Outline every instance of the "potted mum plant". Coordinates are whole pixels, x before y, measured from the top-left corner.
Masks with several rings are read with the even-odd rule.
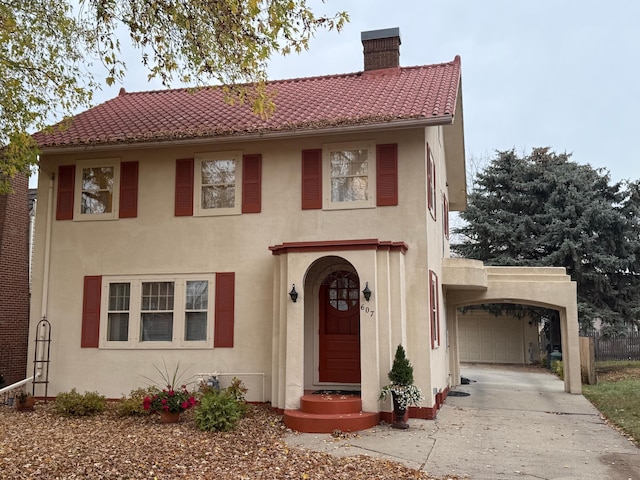
[[[180,375],[178,374],[179,364],[177,366],[172,376],[169,375],[165,363],[164,365],[164,372],[154,366],[164,381],[165,388],[161,390],[158,388],[156,393],[145,397],[143,401],[143,406],[145,410],[159,414],[161,423],[174,423],[178,422],[181,413],[195,406],[197,402],[194,396],[183,383],[179,388],[175,386],[178,383]]]
[[[423,399],[422,393],[419,387],[413,384],[413,368],[408,360],[404,349],[402,345],[398,345],[393,362],[392,368],[388,374],[388,378],[392,383],[383,387],[380,393],[379,399],[384,400],[391,394],[394,408],[392,428],[403,429],[409,428],[409,424],[406,421],[406,416],[409,406],[419,406]]]

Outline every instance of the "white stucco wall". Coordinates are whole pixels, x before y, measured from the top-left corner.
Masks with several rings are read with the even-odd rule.
[[[298,383],[287,380],[287,369],[305,363],[307,344],[291,341],[305,336],[305,323],[295,324],[294,319],[305,317],[304,273],[316,257],[297,256],[283,263],[272,255],[268,247],[286,242],[362,239],[372,238],[405,243],[409,246],[402,263],[393,262],[381,270],[385,252],[334,253],[348,259],[357,269],[362,282],[369,281],[376,307],[385,310],[385,315],[374,322],[362,319],[362,355],[375,360],[375,367],[363,372],[363,391],[367,387],[367,408],[373,408],[378,387],[385,380],[397,342],[404,343],[415,370],[416,383],[428,394],[427,407],[432,405],[431,390],[444,388],[448,381],[444,298],[440,300],[443,345],[436,351],[431,351],[428,315],[428,270],[441,271],[441,256],[449,253],[442,237],[442,194],[446,187],[444,155],[439,128],[403,130],[225,144],[166,146],[161,148],[79,152],[43,157],[40,179],[31,318],[32,327],[45,314],[52,326],[50,394],[72,389],[97,391],[115,398],[147,383],[142,376],[155,376],[154,365],[181,363],[189,376],[202,372],[239,372],[264,374],[264,393],[259,375],[242,377],[250,389],[247,399],[271,401],[284,408],[285,398],[292,398],[308,383],[310,372],[301,371]],[[83,281],[85,275],[132,275],[213,274],[217,272],[235,272],[235,335],[234,348],[174,349],[126,349],[80,348]],[[333,211],[301,210],[301,150],[321,147],[325,143],[367,140],[375,144],[398,143],[399,206]],[[212,217],[174,217],[175,160],[204,152],[233,150],[262,154],[262,213]],[[57,172],[58,166],[116,157],[122,161],[139,161],[138,218],[95,221],[55,221],[55,204],[47,205],[48,178],[44,172]],[[425,140],[431,142],[438,165],[436,220],[431,218],[426,206]],[[45,240],[49,227],[51,240],[46,311],[42,310],[45,267]],[[295,282],[302,297],[295,305],[275,286],[281,283],[286,292]],[[394,296],[405,295],[404,299],[378,297],[378,287]]]

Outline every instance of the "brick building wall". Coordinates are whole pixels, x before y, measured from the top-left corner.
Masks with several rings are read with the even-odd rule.
[[[29,223],[28,204],[28,180],[26,176],[16,175],[12,182],[13,192],[7,195],[0,195],[0,372],[4,375],[7,385],[26,377],[29,319],[29,254],[28,227]]]

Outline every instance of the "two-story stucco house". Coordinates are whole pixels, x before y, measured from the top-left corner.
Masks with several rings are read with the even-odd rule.
[[[456,334],[457,306],[491,300],[498,294],[515,301],[531,294],[531,284],[518,290],[521,270],[485,269],[481,263],[449,258],[448,212],[466,207],[464,139],[460,57],[438,65],[399,67],[399,29],[363,32],[364,72],[270,82],[268,88],[276,93],[276,114],[264,120],[245,107],[225,104],[220,87],[125,93],[76,116],[67,130],[36,134],[42,152],[37,230],[31,322],[46,317],[52,324],[50,392],[95,390],[114,398],[142,385],[158,363],[181,364],[192,376],[219,371],[222,379],[237,375],[249,388],[247,400],[271,402],[295,428],[314,430],[294,420],[306,391],[353,390],[361,393],[361,408],[369,420],[354,426],[339,424],[343,430],[363,428],[389,418],[390,404],[377,401],[398,344],[403,344],[413,365],[415,382],[427,397],[422,407],[410,410],[413,417],[434,418],[450,386],[460,383]],[[546,300],[543,293],[532,302],[559,306],[570,336],[577,327],[575,300]],[[556,282],[552,295],[573,287],[562,269],[539,269],[529,279]],[[495,288],[497,277],[518,288]],[[567,345],[566,356],[575,354]]]

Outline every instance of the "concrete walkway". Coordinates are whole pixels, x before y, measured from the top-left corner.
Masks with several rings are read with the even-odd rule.
[[[511,479],[578,480],[640,480],[640,449],[601,419],[599,413],[583,396],[565,393],[563,382],[549,372],[538,368],[520,366],[462,365],[462,376],[473,380],[470,384],[457,387],[455,391],[470,394],[466,396],[449,396],[435,421],[410,420],[411,429],[400,432],[385,425],[337,439],[328,434],[291,434],[286,438],[287,444],[343,456],[365,455],[394,460],[441,478],[451,475],[479,480]]]

